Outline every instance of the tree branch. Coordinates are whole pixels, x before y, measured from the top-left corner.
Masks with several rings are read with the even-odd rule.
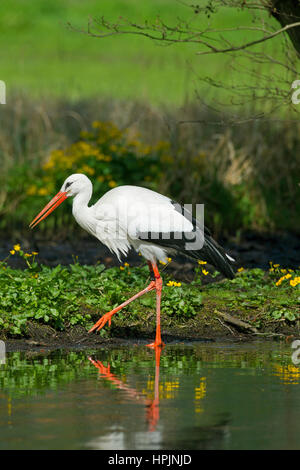
[[[203,55],[220,53],[237,52],[268,41],[286,32],[289,33],[290,31],[300,27],[300,21],[290,24],[285,25],[280,29],[272,32],[268,31],[263,27],[240,27],[224,29],[213,29],[207,28],[202,30],[192,29],[187,23],[184,29],[181,22],[174,27],[164,24],[161,19],[157,17],[157,23],[149,25],[147,21],[145,24],[140,24],[129,22],[123,19],[121,23],[112,24],[108,22],[102,17],[99,25],[110,32],[96,32],[92,31],[92,26],[100,21],[89,19],[87,30],[76,28],[69,23],[67,23],[71,30],[97,38],[104,38],[116,35],[136,35],[144,37],[169,44],[182,43],[192,43],[201,45],[210,50],[199,51],[195,54],[199,55]],[[240,30],[261,32],[265,35],[258,39],[237,45],[230,44],[227,48],[218,48],[213,42],[225,42],[224,38],[212,38],[211,35],[221,34],[225,32],[240,31]],[[132,28],[133,29],[124,29],[125,26]]]

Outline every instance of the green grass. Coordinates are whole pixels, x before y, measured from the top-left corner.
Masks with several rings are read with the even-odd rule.
[[[138,99],[151,102],[180,104],[188,98],[193,99],[195,89],[202,89],[207,99],[207,85],[198,84],[197,75],[210,75],[234,82],[240,82],[240,72],[234,75],[227,65],[228,59],[220,55],[197,57],[196,52],[200,49],[195,45],[182,44],[169,47],[162,47],[145,38],[130,36],[112,37],[100,40],[71,31],[66,27],[67,21],[78,28],[85,28],[89,17],[105,17],[113,22],[120,16],[141,22],[145,19],[152,20],[158,15],[170,23],[176,23],[177,17],[188,19],[192,16],[190,9],[184,7],[175,0],[113,0],[88,0],[84,2],[77,0],[69,1],[53,0],[49,3],[39,0],[29,2],[8,0],[0,4],[1,52],[0,61],[1,79],[6,82],[8,96],[14,90],[37,97],[64,97],[75,99],[96,96],[126,99]],[[249,13],[230,9],[212,17],[212,26],[229,27],[236,24],[242,25],[251,24]],[[232,39],[239,41],[246,37],[245,32],[239,31],[231,35]],[[200,17],[199,22],[207,22],[206,17]],[[251,32],[246,34],[248,38],[253,37]]]
[[[300,284],[294,287],[290,285],[289,280],[297,277],[297,273],[292,273],[289,279],[283,280],[281,284],[277,287],[276,282],[284,275],[278,267],[273,273],[266,273],[260,269],[245,270],[237,276],[234,280],[219,284],[211,284],[207,287],[203,296],[203,301],[208,303],[213,302],[215,307],[215,313],[218,314],[218,309],[222,310],[231,315],[241,317],[257,328],[265,327],[266,323],[277,323],[282,321],[293,322],[300,318],[299,314],[300,296]]]
[[[43,325],[48,325],[58,331],[67,330],[77,324],[89,329],[98,318],[146,286],[149,281],[148,266],[136,267],[125,266],[121,269],[117,268],[105,269],[104,265],[82,266],[76,262],[68,267],[51,268],[38,264],[34,255],[28,256],[20,249],[9,256],[21,256],[26,264],[26,269],[11,269],[5,260],[0,263],[0,337],[20,337],[28,335],[28,323],[32,322]],[[269,327],[288,326],[299,327],[299,285],[291,286],[290,280],[298,277],[300,272],[292,272],[289,279],[282,280],[279,286],[275,284],[283,274],[278,267],[267,273],[259,269],[245,270],[238,274],[233,281],[215,282],[202,286],[203,277],[215,279],[217,273],[204,274],[200,265],[195,271],[195,280],[189,284],[179,283],[172,285],[169,274],[163,275],[165,283],[162,300],[162,325],[181,328],[187,326],[189,331],[211,334],[215,331],[224,335],[218,319],[221,311],[248,322],[253,327],[265,332]],[[147,325],[155,322],[155,295],[152,293],[131,304],[114,317],[112,330],[106,324],[99,334],[105,336],[114,332],[114,328],[127,328],[131,326],[142,329]]]

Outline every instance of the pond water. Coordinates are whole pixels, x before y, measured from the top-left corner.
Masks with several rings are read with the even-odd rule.
[[[135,345],[120,348],[82,351],[7,352],[5,364],[0,365],[0,449],[105,449],[109,450],[142,449],[300,449],[300,368],[293,364],[291,356],[293,351],[287,344],[259,342],[248,344],[196,343],[168,345],[161,352]]]

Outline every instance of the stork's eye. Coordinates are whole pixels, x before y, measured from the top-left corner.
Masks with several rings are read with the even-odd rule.
[[[70,182],[66,183],[65,189],[67,189],[72,183],[73,182]]]

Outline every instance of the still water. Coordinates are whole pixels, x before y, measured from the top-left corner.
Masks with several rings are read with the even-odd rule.
[[[186,449],[300,449],[300,367],[293,364],[291,357],[293,350],[287,344],[257,342],[249,344],[195,343],[166,346],[160,354],[143,346],[132,345],[123,348],[81,351],[63,351],[30,353],[18,352],[7,354],[5,364],[0,365],[0,449]]]

